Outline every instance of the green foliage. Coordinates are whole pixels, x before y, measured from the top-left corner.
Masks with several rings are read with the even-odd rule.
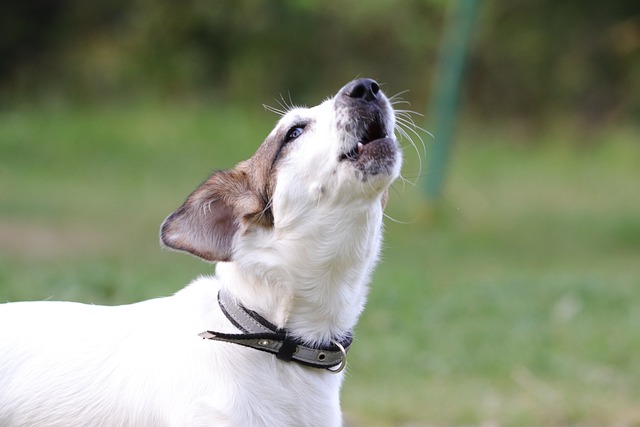
[[[65,102],[99,102],[135,98],[232,100],[269,102],[280,94],[301,104],[331,92],[338,85],[357,76],[370,76],[388,84],[393,91],[411,90],[404,96],[422,111],[429,95],[432,71],[437,60],[441,33],[454,3],[440,0],[380,0],[360,2],[297,0],[267,2],[252,0],[153,0],[114,1],[106,2],[29,0],[21,2],[3,2],[0,8],[0,91],[7,106],[19,100],[61,100]],[[467,83],[464,92],[466,110],[483,119],[519,116],[539,122],[558,115],[575,115],[591,126],[637,121],[640,111],[640,12],[638,1],[506,1],[484,0],[471,48]]]
[[[102,99],[114,96],[160,94],[164,96],[247,99],[273,99],[274,95],[286,91],[295,95],[297,103],[335,89],[336,81],[345,82],[360,74],[374,75],[383,81],[409,81],[415,74],[414,64],[429,61],[437,34],[437,25],[424,25],[425,22],[437,23],[439,14],[436,7],[420,1],[407,2],[401,9],[391,1],[361,3],[292,1],[288,2],[264,2],[245,0],[192,0],[184,2],[139,0],[127,3],[117,3],[110,8],[95,7],[95,17],[116,14],[118,18],[92,26],[85,25],[83,15],[72,11],[88,9],[87,3],[67,0],[70,15],[78,17],[77,21],[65,19],[61,10],[48,23],[51,33],[60,35],[50,43],[49,54],[11,63],[21,74],[5,77],[5,89],[9,94],[28,95],[34,90],[30,83],[38,84],[44,65],[49,79],[42,89],[62,92],[62,96],[80,99]],[[30,20],[38,11],[13,10],[12,20]],[[416,47],[427,53],[407,63]],[[25,86],[11,86],[23,80]]]

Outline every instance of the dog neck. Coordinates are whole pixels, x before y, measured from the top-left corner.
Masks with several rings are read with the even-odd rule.
[[[300,218],[294,222],[305,226],[293,226],[287,223],[277,224],[269,231],[258,231],[242,240],[234,261],[217,264],[216,273],[224,285],[245,307],[256,312],[277,326],[288,330],[291,334],[308,343],[325,344],[334,339],[343,337],[352,331],[365,304],[369,278],[378,257],[381,237],[382,209],[371,209],[371,204],[360,209],[341,210],[337,211],[329,209],[319,215],[317,211],[310,213],[311,218]]]

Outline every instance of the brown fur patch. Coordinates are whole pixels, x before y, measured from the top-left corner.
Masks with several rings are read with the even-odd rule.
[[[266,139],[253,156],[248,160],[240,163],[233,169],[214,173],[187,198],[183,205],[166,219],[161,228],[161,240],[164,245],[176,250],[188,252],[208,261],[230,261],[233,257],[233,245],[236,234],[245,232],[253,227],[273,227],[273,218],[270,203],[275,182],[275,156],[282,148],[277,137],[281,136],[277,134]]]

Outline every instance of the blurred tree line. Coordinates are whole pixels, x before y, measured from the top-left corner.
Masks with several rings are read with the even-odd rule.
[[[411,90],[402,96],[412,102],[412,108],[422,112],[426,106],[441,36],[452,3],[444,0],[369,0],[365,1],[315,0],[111,0],[105,3],[82,0],[6,0],[0,3],[0,98],[3,106],[43,99],[62,99],[66,102],[104,102],[135,98],[231,100],[274,103],[274,93],[298,103],[313,103],[356,76],[371,76],[389,84],[390,91]],[[482,120],[518,116],[539,122],[561,113],[591,124],[637,122],[640,115],[640,2],[636,0],[499,1],[485,0],[482,4],[470,50],[464,93],[464,107]]]

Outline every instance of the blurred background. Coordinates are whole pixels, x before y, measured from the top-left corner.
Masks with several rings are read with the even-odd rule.
[[[98,304],[122,304],[175,292],[199,274],[210,274],[213,268],[187,256],[160,250],[156,239],[160,223],[212,170],[227,168],[251,155],[279,117],[261,106],[315,105],[355,77],[375,77],[388,95],[398,95],[414,124],[405,122],[403,179],[394,183],[387,212],[385,250],[372,284],[369,303],[358,327],[342,397],[346,421],[352,426],[640,426],[640,145],[640,2],[631,0],[593,1],[370,0],[366,2],[218,0],[89,2],[80,0],[25,0],[0,3],[0,301],[41,299],[72,300]]]

